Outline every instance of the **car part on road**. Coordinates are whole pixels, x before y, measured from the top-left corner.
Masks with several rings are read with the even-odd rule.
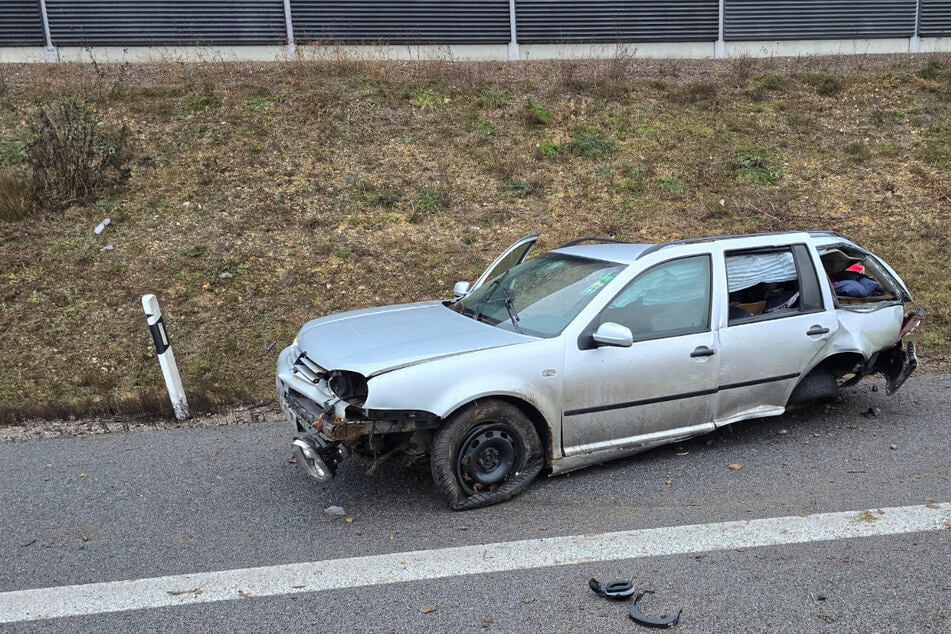
[[[292,446],[296,448],[300,462],[309,476],[320,482],[328,482],[335,476],[338,464],[344,458],[344,452],[339,443],[327,441],[317,434],[312,434],[295,438],[292,442]]]
[[[669,614],[663,617],[654,617],[643,614],[638,607],[638,603],[646,594],[654,594],[654,590],[647,590],[637,594],[631,606],[629,614],[630,618],[639,624],[646,627],[657,628],[668,628],[678,623],[682,610],[678,610],[676,614]]]
[[[634,594],[634,588],[631,581],[618,581],[607,584],[603,584],[592,577],[589,581],[589,588],[600,596],[608,599],[621,600],[629,598]]]

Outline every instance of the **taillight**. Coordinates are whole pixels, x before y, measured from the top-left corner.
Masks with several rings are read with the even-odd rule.
[[[919,311],[915,313],[910,313],[906,315],[901,329],[899,335],[899,340],[916,329],[920,324],[924,317],[923,311]]]

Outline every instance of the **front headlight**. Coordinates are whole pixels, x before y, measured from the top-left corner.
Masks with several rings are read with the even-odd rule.
[[[336,370],[331,372],[328,380],[328,384],[330,388],[337,397],[352,404],[361,405],[365,402],[368,394],[368,386],[366,378],[355,372]]]

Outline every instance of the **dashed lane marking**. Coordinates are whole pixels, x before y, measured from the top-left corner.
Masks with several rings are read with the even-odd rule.
[[[951,526],[951,503],[831,513],[645,529],[587,535],[566,536],[241,569],[13,591],[0,593],[0,624],[233,600],[244,598],[285,595],[480,574],[731,549],[760,547],[943,530]]]

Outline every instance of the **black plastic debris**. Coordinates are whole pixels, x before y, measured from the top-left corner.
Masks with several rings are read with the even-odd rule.
[[[660,617],[654,617],[643,614],[638,607],[638,603],[646,594],[654,594],[653,590],[648,590],[638,593],[632,604],[629,614],[630,618],[637,623],[646,627],[657,628],[668,628],[678,623],[682,610],[678,610],[675,614],[670,614]]]
[[[870,407],[861,415],[868,419],[877,419],[878,415],[877,411],[872,407]]]
[[[618,581],[607,584],[603,584],[593,578],[589,580],[589,588],[600,596],[608,599],[621,600],[631,597],[634,593],[633,584],[629,581]]]

